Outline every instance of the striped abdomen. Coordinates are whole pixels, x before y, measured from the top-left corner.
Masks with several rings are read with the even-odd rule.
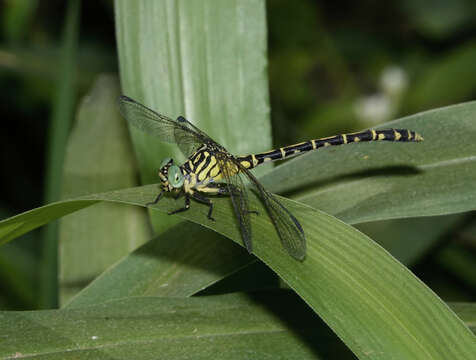
[[[368,130],[360,132],[340,135],[324,138],[312,140],[284,147],[274,150],[262,153],[238,157],[243,166],[247,168],[253,168],[265,162],[279,160],[295,156],[308,151],[316,150],[322,147],[333,146],[357,142],[380,141],[396,141],[400,142],[417,141],[422,141],[424,137],[413,131],[405,129],[387,129],[385,130]]]

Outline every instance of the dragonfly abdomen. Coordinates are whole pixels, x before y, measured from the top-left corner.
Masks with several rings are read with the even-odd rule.
[[[421,141],[424,139],[419,134],[413,131],[405,129],[388,129],[384,130],[368,130],[354,133],[338,135],[330,137],[312,140],[284,147],[266,152],[239,157],[237,158],[245,168],[253,168],[265,162],[280,160],[301,154],[302,153],[318,149],[322,147],[334,146],[358,142],[381,141],[406,142],[411,141]]]

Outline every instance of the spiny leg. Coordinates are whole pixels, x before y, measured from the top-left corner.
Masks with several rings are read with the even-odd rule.
[[[156,197],[154,201],[146,203],[145,206],[148,206],[157,204],[161,198],[163,194],[163,191],[161,191]]]
[[[213,203],[210,199],[195,192],[192,196],[196,201],[203,203],[209,206],[208,216],[207,214],[207,218],[213,221],[215,221],[216,220],[212,217],[213,207]]]
[[[189,210],[190,206],[190,196],[187,194],[185,194],[185,206],[182,208],[177,209],[173,211],[167,213],[170,215],[185,211]]]

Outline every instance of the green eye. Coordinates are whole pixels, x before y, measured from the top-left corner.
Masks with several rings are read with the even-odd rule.
[[[183,185],[184,181],[184,178],[182,172],[181,172],[179,167],[175,165],[171,165],[168,171],[168,180],[171,186],[175,188],[179,188]]]
[[[172,159],[170,158],[166,158],[161,162],[160,166],[160,170],[161,169],[165,166],[170,162],[172,162]]]

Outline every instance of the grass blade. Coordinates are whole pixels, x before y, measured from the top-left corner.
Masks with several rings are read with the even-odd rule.
[[[247,294],[233,294],[218,296],[197,297],[182,299],[145,297],[139,298],[127,298],[75,309],[21,312],[0,312],[0,330],[2,334],[0,358],[25,358],[72,359],[83,358],[106,359],[157,359],[157,354],[166,359],[241,359],[245,358],[302,359],[356,359],[339,340],[294,294],[284,291]],[[470,323],[474,320],[474,304],[452,304],[456,311]],[[383,358],[400,358],[388,352]],[[411,359],[429,358],[421,355]]]
[[[45,199],[47,203],[56,201],[60,198],[64,155],[68,136],[73,117],[73,109],[75,98],[75,88],[74,84],[79,30],[80,0],[69,0],[68,5],[62,42],[61,61],[59,70],[56,97],[54,101],[49,135],[47,161],[49,168],[47,169]],[[58,261],[57,257],[58,249],[58,223],[53,223],[44,229],[43,257],[41,267],[41,297],[40,306],[47,308],[58,307]]]
[[[137,175],[127,125],[117,110],[117,98],[119,94],[119,81],[112,75],[101,75],[96,81],[92,89],[85,97],[79,106],[77,119],[68,142],[64,169],[63,198],[69,198],[95,192],[114,190],[137,185]],[[148,219],[144,210],[136,207],[118,207],[104,202],[85,211],[81,211],[61,220],[59,229],[60,243],[60,304],[64,303],[108,267],[150,238]]]

